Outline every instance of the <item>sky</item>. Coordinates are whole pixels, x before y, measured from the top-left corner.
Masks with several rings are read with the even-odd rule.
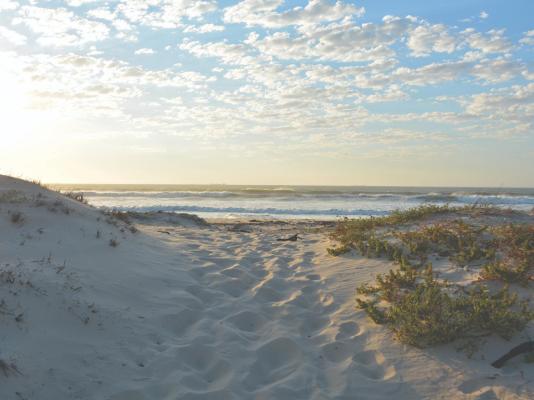
[[[534,0],[450,0],[445,2],[410,0],[303,0],[106,0],[0,0],[0,173],[57,183],[182,183],[534,187]]]

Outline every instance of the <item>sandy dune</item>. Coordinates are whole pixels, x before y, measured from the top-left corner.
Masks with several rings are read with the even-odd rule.
[[[275,223],[197,226],[188,219],[165,224],[141,222],[138,233],[132,233],[122,221],[109,220],[99,211],[36,186],[0,176],[0,197],[17,189],[24,199],[7,196],[0,203],[0,292],[1,300],[0,359],[16,367],[1,374],[0,399],[98,399],[121,400],[160,399],[293,399],[520,399],[534,398],[534,367],[515,360],[500,371],[490,367],[490,362],[513,345],[493,338],[472,360],[448,346],[422,351],[396,343],[386,330],[371,323],[362,312],[355,309],[354,292],[357,285],[392,267],[386,262],[353,257],[330,257],[325,251],[330,242],[322,227],[312,223]],[[275,239],[299,232],[302,239],[295,242],[280,242]],[[12,222],[12,214],[21,211],[24,221]]]

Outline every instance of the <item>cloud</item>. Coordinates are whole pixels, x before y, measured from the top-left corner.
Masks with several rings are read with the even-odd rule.
[[[95,3],[100,2],[100,0],[65,0],[65,3],[68,5],[72,7],[79,7],[83,5]]]
[[[248,26],[261,26],[269,28],[278,28],[293,25],[306,25],[339,20],[346,17],[354,16],[358,17],[363,15],[365,11],[363,7],[359,8],[351,4],[347,4],[340,1],[333,3],[326,0],[310,0],[305,7],[296,7],[280,11],[279,10],[284,4],[284,0],[244,0],[234,5],[229,7],[224,10],[224,21],[227,23],[242,23]]]
[[[139,55],[150,55],[155,54],[155,51],[153,49],[149,48],[142,48],[135,51],[134,54]]]
[[[503,53],[511,51],[513,47],[510,41],[504,37],[504,29],[499,30],[493,29],[484,34],[476,31],[472,28],[469,28],[460,33],[464,36],[465,43],[467,43],[471,48],[482,51],[484,53]]]
[[[19,7],[19,3],[18,1],[8,0],[2,0],[4,1],[0,2],[0,12],[6,10],[14,10],[18,8]]]
[[[520,43],[524,44],[525,45],[534,45],[534,30],[530,30],[530,31],[525,32],[523,37],[520,39]]]
[[[481,11],[479,15],[479,18],[483,19],[487,19],[489,16],[489,14],[485,11]]]
[[[222,9],[212,0],[117,0],[106,2],[65,0],[71,7],[51,7],[52,2],[38,1],[2,15],[8,21],[13,14],[15,27],[0,27],[0,39],[18,46],[31,44],[31,48],[15,48],[13,76],[23,81],[35,108],[54,110],[84,119],[105,122],[123,132],[152,132],[156,135],[180,135],[213,144],[213,138],[230,138],[247,135],[273,151],[272,143],[283,140],[292,148],[321,153],[317,143],[329,149],[379,140],[385,143],[443,140],[442,133],[425,137],[425,129],[470,136],[477,131],[525,132],[531,124],[533,114],[529,80],[534,78],[527,68],[529,60],[522,61],[518,55],[534,42],[534,31],[526,32],[520,40],[511,41],[502,28],[481,32],[473,28],[465,29],[411,16],[385,16],[372,22],[363,21],[364,10],[348,1],[312,0],[298,7],[285,0],[246,0]],[[154,43],[168,51],[163,58],[141,57],[155,53]],[[48,48],[69,46],[68,50]]]
[[[497,83],[510,80],[520,75],[525,70],[525,66],[518,61],[500,58],[502,59],[487,60],[483,60],[472,68],[470,72],[473,76],[491,83]]]
[[[467,113],[478,119],[478,121],[488,121],[489,124],[483,133],[490,136],[506,138],[510,136],[521,135],[530,135],[534,127],[534,82],[527,85],[514,85],[507,88],[495,89],[484,93],[480,93],[463,100],[462,103]],[[480,128],[474,135],[480,136]]]
[[[90,20],[77,16],[72,12],[64,8],[45,8],[30,6],[25,6],[19,9],[18,17],[13,20],[14,25],[26,25],[30,30],[38,35],[37,42],[42,45],[55,47],[74,46],[82,45],[87,43],[101,41],[107,38],[110,30],[107,25],[99,22]]]
[[[425,24],[416,27],[409,32],[407,44],[408,48],[412,50],[412,54],[416,57],[428,56],[431,52],[451,53],[456,49],[456,41],[454,37],[450,35],[446,26],[442,24],[431,25],[429,24]]]
[[[105,7],[99,7],[101,8],[91,9],[87,12],[88,17],[89,16],[97,19],[101,19],[111,21],[115,19],[116,17],[116,13],[112,12],[109,8]]]
[[[254,58],[249,55],[247,46],[242,44],[232,44],[224,42],[212,42],[204,43],[197,41],[192,41],[188,39],[184,39],[182,43],[178,45],[178,48],[191,54],[197,57],[213,57],[221,59],[223,63],[230,64],[245,64],[255,62]]]
[[[0,39],[3,39],[10,43],[14,45],[19,46],[26,44],[27,40],[26,36],[23,35],[15,31],[5,27],[1,26],[0,27]]]
[[[116,11],[121,13],[130,22],[161,29],[174,29],[184,26],[183,19],[185,18],[201,20],[205,14],[217,10],[216,2],[212,0],[122,0],[117,6]]]
[[[410,17],[402,18],[386,16],[381,24],[368,23],[357,25],[350,21],[344,21],[316,26],[303,26],[298,29],[298,34],[294,36],[286,32],[277,32],[262,39],[255,39],[251,44],[263,53],[281,59],[289,59],[300,60],[308,58],[346,62],[374,61],[393,57],[395,53],[389,46],[396,42],[399,38],[405,34],[415,20]]]
[[[186,27],[185,26],[184,32],[189,33],[202,33],[219,32],[224,30],[225,29],[224,25],[206,24],[202,24],[204,25],[196,26],[190,25]]]
[[[435,63],[429,64],[419,68],[414,68],[400,67],[393,72],[392,77],[396,81],[406,85],[424,86],[437,84],[457,79],[461,75],[469,70],[471,63],[466,61],[457,61],[455,62]]]

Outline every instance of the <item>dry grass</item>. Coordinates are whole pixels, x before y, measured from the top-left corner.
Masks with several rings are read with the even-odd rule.
[[[0,204],[3,203],[13,204],[14,203],[22,203],[27,201],[28,200],[26,196],[21,192],[16,190],[7,190],[9,191],[0,192]]]
[[[87,205],[88,203],[84,196],[84,193],[79,192],[75,192],[69,191],[71,192],[59,192],[63,195],[76,201]]]
[[[10,221],[14,224],[18,225],[22,225],[24,223],[25,219],[24,215],[22,212],[16,211],[14,212],[9,212],[10,216]]]
[[[0,370],[4,375],[6,377],[18,375],[22,375],[22,374],[17,367],[14,362],[8,362],[1,359],[0,360]]]

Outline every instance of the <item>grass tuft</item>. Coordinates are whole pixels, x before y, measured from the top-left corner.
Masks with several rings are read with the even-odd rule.
[[[24,223],[25,219],[25,218],[22,212],[17,211],[15,212],[10,212],[10,221],[14,224],[21,225]]]
[[[83,204],[88,204],[88,203],[84,196],[84,193],[79,192],[75,192],[69,191],[71,192],[62,192],[63,195],[74,200]]]

